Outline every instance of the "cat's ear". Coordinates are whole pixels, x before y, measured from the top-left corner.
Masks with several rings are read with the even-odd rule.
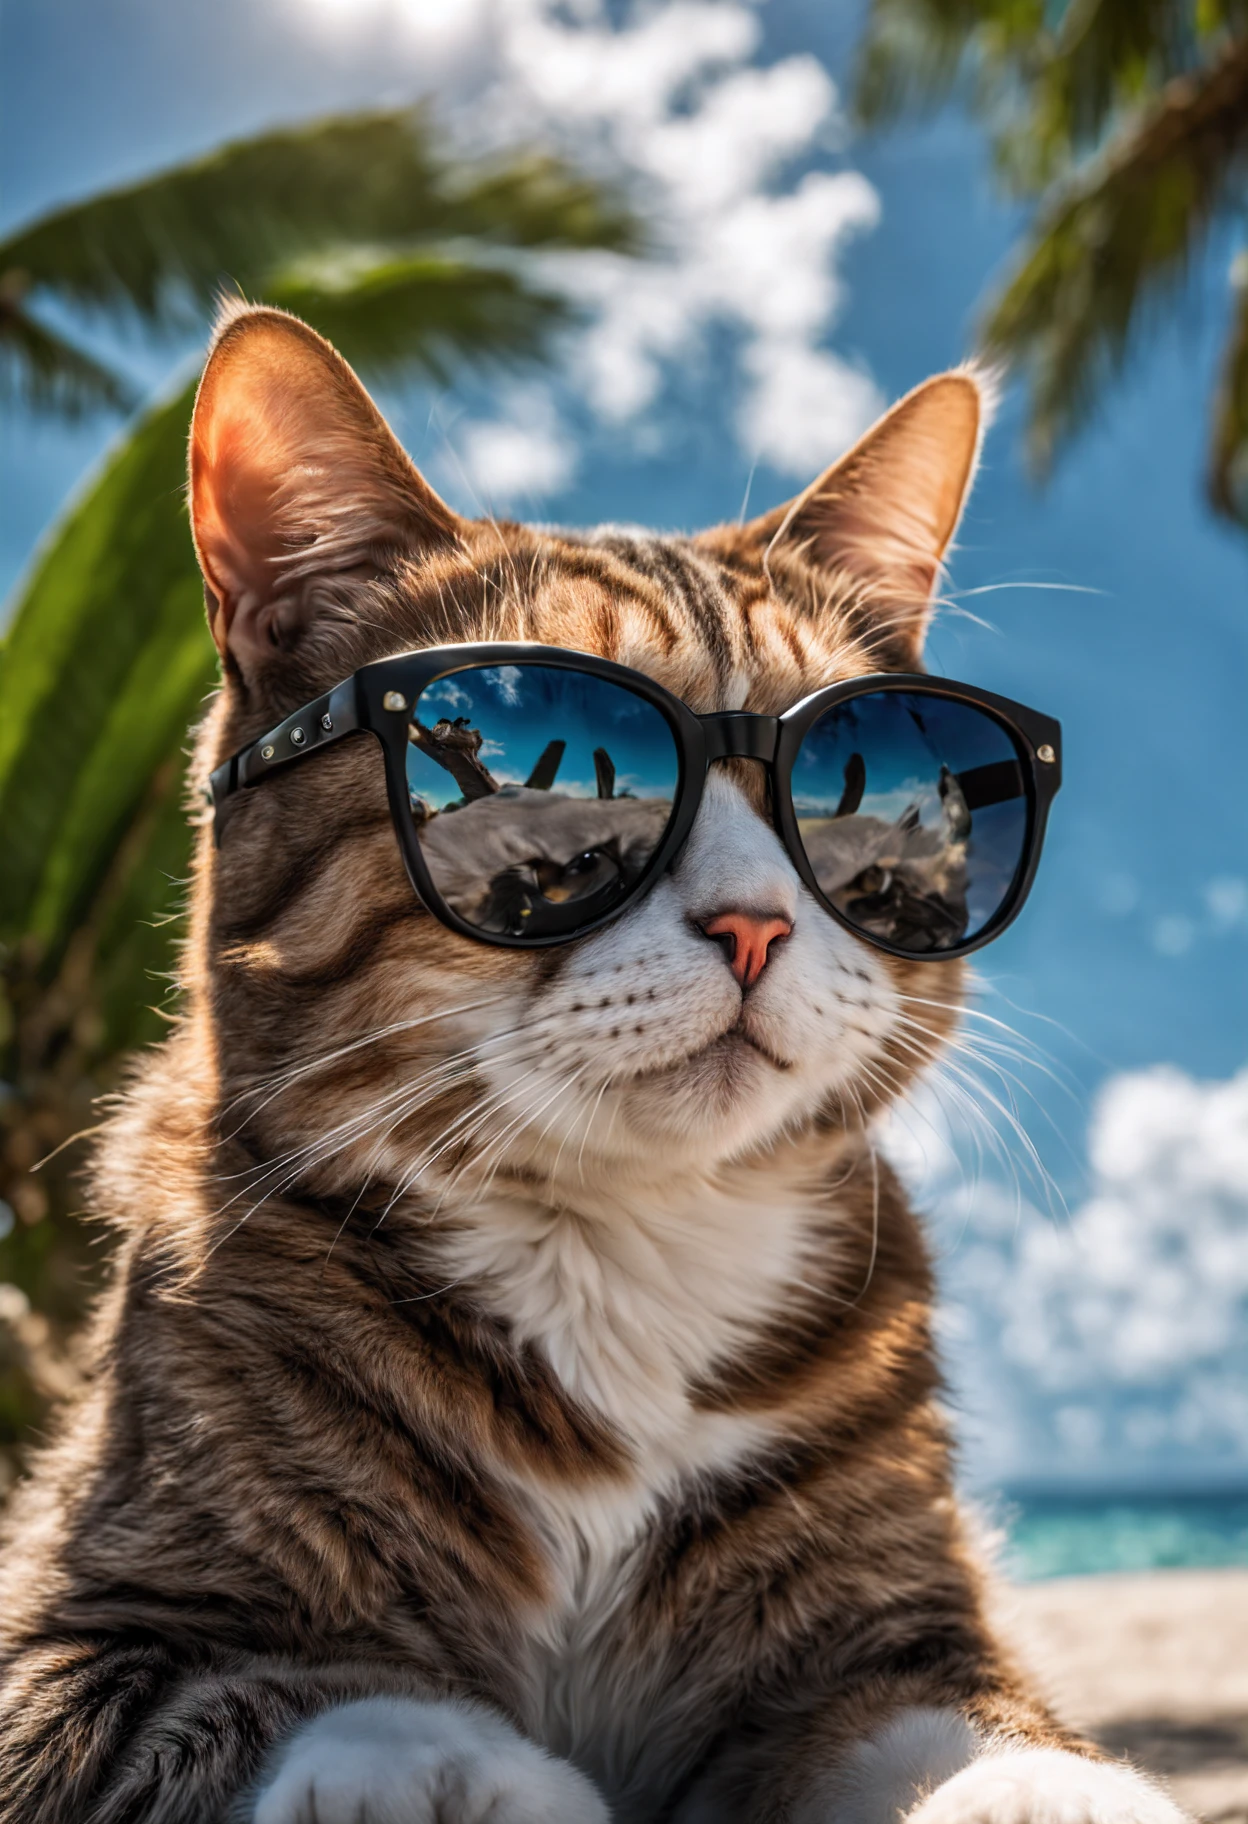
[[[991,389],[982,375],[959,369],[930,379],[897,403],[846,454],[797,499],[755,522],[754,528],[772,557],[790,550],[818,569],[847,575],[861,586],[867,611],[878,616],[882,634],[904,662],[918,663],[941,564],[957,526],[975,471],[984,424],[991,407]]]
[[[195,545],[206,586],[209,621],[219,652],[249,680],[277,652],[295,646],[326,597],[325,583],[348,572],[381,568],[396,555],[455,541],[460,522],[419,475],[346,362],[310,327],[278,310],[232,306],[223,315],[198,390],[190,438],[190,508]]]

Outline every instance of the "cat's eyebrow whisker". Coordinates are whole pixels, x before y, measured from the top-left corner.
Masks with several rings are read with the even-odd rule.
[[[1020,580],[1005,580],[1005,581],[946,592],[949,598],[954,600],[1012,589],[1085,594],[1096,596],[1107,596],[1107,590],[1096,586],[1038,580]]]

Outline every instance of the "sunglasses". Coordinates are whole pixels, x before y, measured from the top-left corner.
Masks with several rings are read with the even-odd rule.
[[[779,716],[734,711],[699,715],[644,674],[595,656],[531,643],[479,644],[414,651],[366,666],[222,764],[210,777],[220,839],[220,809],[228,798],[358,730],[381,742],[392,818],[411,886],[427,909],[453,931],[499,946],[534,948],[568,942],[601,927],[638,901],[672,864],[693,827],[710,764],[729,757],[756,760],[769,769],[774,826],[801,879],[835,921],[888,954],[909,958],[962,957],[998,936],[1018,914],[1034,879],[1049,808],[1060,783],[1060,725],[1030,709],[967,685],[902,673],[861,677],[816,691]]]

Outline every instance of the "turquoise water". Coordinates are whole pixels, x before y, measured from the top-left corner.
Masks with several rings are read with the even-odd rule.
[[[995,1506],[993,1514],[1008,1536],[1003,1565],[1011,1575],[1022,1580],[1110,1571],[1128,1571],[1161,1568],[1248,1565],[1248,1492],[1169,1495],[1130,1496],[1006,1493]]]

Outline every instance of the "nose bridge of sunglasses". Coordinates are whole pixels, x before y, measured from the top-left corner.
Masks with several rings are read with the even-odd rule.
[[[774,764],[779,744],[780,722],[778,717],[741,711],[706,715],[700,718],[705,737],[708,763],[732,759],[756,760],[768,765]]]

